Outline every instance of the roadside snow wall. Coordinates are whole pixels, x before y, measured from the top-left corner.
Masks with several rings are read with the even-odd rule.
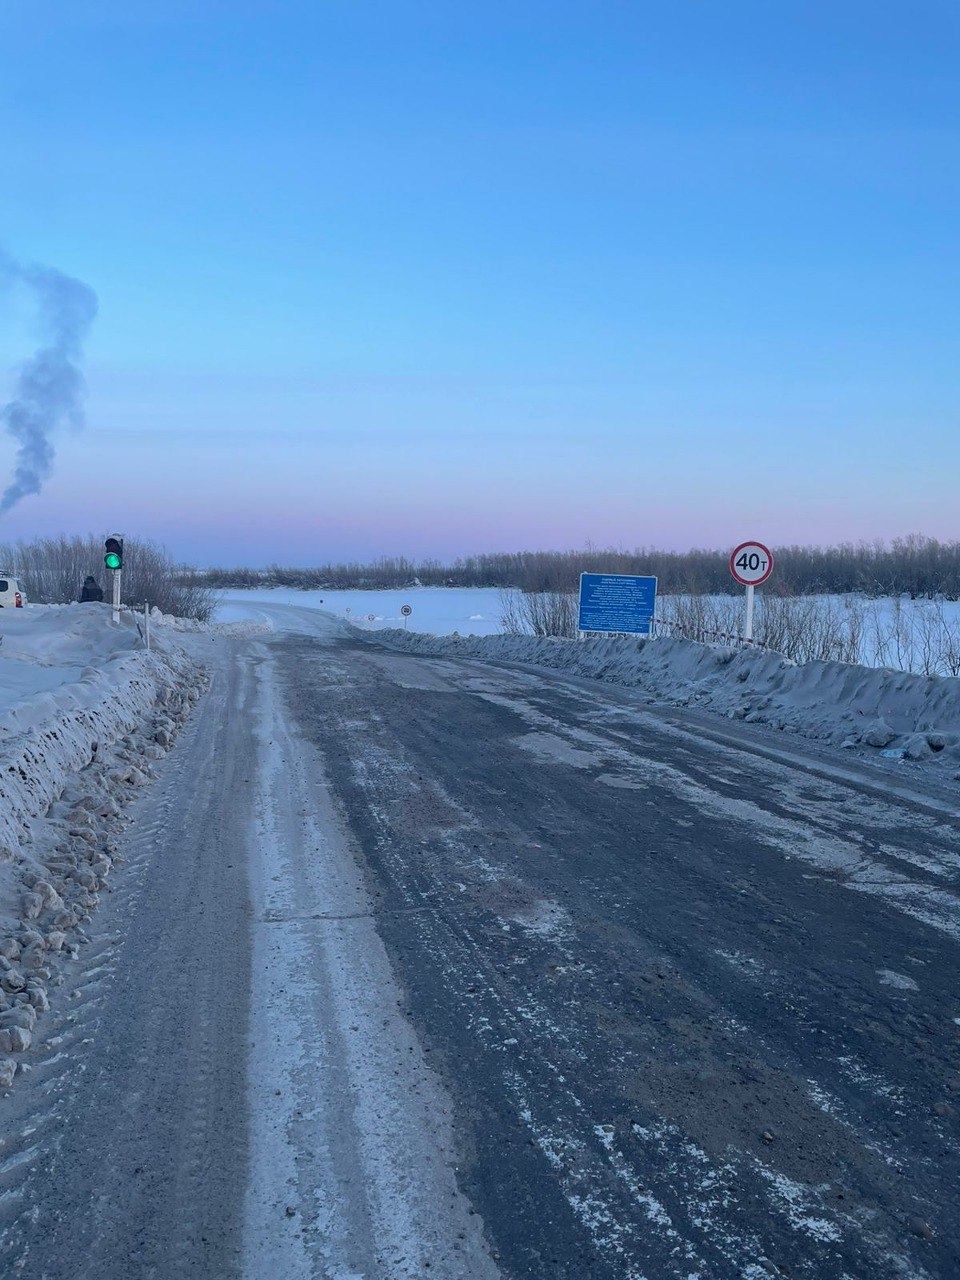
[[[162,690],[183,681],[186,673],[177,671],[169,656],[141,653],[112,660],[105,669],[88,668],[78,681],[14,707],[0,718],[0,859],[8,858],[20,844],[28,819],[42,815],[62,790],[66,779],[88,766],[103,747],[109,746],[147,719]]]
[[[692,704],[752,723],[760,723],[841,746],[904,751],[906,758],[941,763],[956,770],[960,762],[960,679],[924,676],[834,662],[810,662],[799,666],[772,651],[719,649],[683,639],[663,638],[639,641],[619,638],[597,638],[580,641],[522,636],[436,637],[401,630],[377,631],[375,641],[404,652],[540,665],[576,675],[643,689],[655,696],[682,705]],[[370,633],[356,632],[370,641]]]
[[[120,626],[111,626],[109,606],[33,606],[26,611],[0,610],[0,1088],[10,1087],[23,1064],[20,1056],[30,1051],[36,1021],[50,1006],[50,991],[63,982],[62,961],[76,958],[87,937],[84,931],[116,862],[125,806],[153,774],[153,763],[163,758],[206,684],[205,671],[168,637],[158,637],[154,650],[146,653],[136,618],[122,613]]]
[[[168,689],[193,687],[198,674],[184,652],[170,643],[149,653],[142,651],[134,620],[127,615],[121,628],[108,627],[104,614],[87,606],[33,606],[27,616],[3,617],[0,682],[19,687],[0,711],[0,863],[8,859],[21,843],[30,819],[41,815],[59,795],[67,778],[88,766],[101,751],[147,719],[155,702]],[[51,672],[58,678],[53,687],[44,687]]]

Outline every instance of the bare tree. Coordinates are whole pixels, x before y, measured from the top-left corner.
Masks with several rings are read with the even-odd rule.
[[[522,594],[521,603],[525,619],[534,635],[573,638],[577,635],[578,610],[576,597],[568,593],[554,591],[552,592],[527,592]]]
[[[66,603],[77,600],[84,578],[89,574],[99,579],[109,599],[108,573],[103,564],[103,538],[92,534],[85,536],[64,536],[0,545],[0,565],[22,579],[29,599],[38,603]],[[193,579],[175,566],[163,548],[145,539],[126,537],[124,541],[123,596],[125,602],[159,608],[164,613],[208,621],[215,605],[216,593],[205,581]]]
[[[500,617],[501,631],[507,634],[516,635],[528,633],[523,607],[522,594],[515,589],[505,588],[499,591]]]

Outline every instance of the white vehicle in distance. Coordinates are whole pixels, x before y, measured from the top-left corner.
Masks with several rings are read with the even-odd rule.
[[[15,577],[0,573],[0,607],[21,608],[27,605],[27,597],[19,582]]]

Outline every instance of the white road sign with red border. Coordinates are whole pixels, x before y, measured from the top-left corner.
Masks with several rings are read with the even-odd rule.
[[[412,613],[412,608],[409,604],[404,604],[401,608],[400,612],[403,617],[409,617]]]
[[[730,570],[733,577],[744,586],[758,586],[769,578],[773,568],[773,556],[769,549],[763,544],[753,541],[742,543],[735,548],[730,557]]]

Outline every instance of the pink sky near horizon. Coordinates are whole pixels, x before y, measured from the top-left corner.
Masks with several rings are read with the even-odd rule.
[[[700,492],[686,508],[665,495],[646,503],[630,477],[620,477],[608,496],[593,490],[565,495],[557,484],[544,484],[538,496],[525,495],[526,479],[499,486],[496,495],[467,476],[444,492],[433,492],[430,477],[383,477],[365,484],[304,469],[288,477],[282,491],[275,482],[258,486],[256,467],[243,462],[244,480],[239,486],[226,458],[218,480],[206,472],[188,479],[175,450],[143,471],[111,483],[108,464],[92,468],[79,439],[68,443],[58,471],[39,497],[26,499],[0,523],[0,542],[64,533],[115,530],[144,535],[164,544],[179,559],[200,564],[305,564],[401,555],[445,560],[461,555],[490,551],[647,546],[683,550],[693,547],[723,548],[750,537],[776,545],[886,539],[917,532],[948,539],[954,536],[949,511],[879,510],[873,496],[839,504],[833,495],[786,505],[783,489],[765,494],[760,486],[741,485],[737,494]]]
[[[396,555],[442,559],[485,551],[623,546],[725,547],[749,537],[780,544],[890,539],[917,531],[947,539],[957,536],[949,450],[903,453],[908,431],[900,419],[885,431],[874,430],[874,394],[829,416],[809,414],[817,430],[805,429],[802,405],[782,413],[779,427],[765,425],[764,404],[755,403],[745,428],[735,407],[696,393],[657,402],[648,390],[620,387],[612,404],[560,380],[527,390],[465,380],[456,404],[447,404],[448,380],[377,380],[372,398],[367,380],[265,379],[224,372],[219,383],[205,375],[199,402],[196,381],[170,370],[127,374],[93,365],[85,428],[58,436],[56,469],[39,497],[29,497],[2,519],[0,541],[113,528],[154,538],[182,559],[201,564],[306,563]],[[0,436],[0,471],[13,465],[13,442]]]
[[[94,360],[88,368],[87,426],[58,434],[56,468],[39,496],[26,498],[0,523],[0,540],[115,528],[161,541],[178,558],[200,564],[316,563],[397,555],[442,559],[487,551],[597,547],[724,548],[750,537],[778,545],[886,539],[917,532],[949,539],[957,536],[950,448],[904,451],[912,416],[940,412],[878,383],[835,392],[834,400],[795,390],[787,403],[780,385],[753,386],[747,411],[719,376],[706,387],[669,377],[659,384],[626,377],[603,386],[571,374],[548,377],[322,377],[292,370],[283,375],[231,368],[201,374],[183,367],[127,368]],[[0,472],[13,466],[14,443],[0,436]]]

